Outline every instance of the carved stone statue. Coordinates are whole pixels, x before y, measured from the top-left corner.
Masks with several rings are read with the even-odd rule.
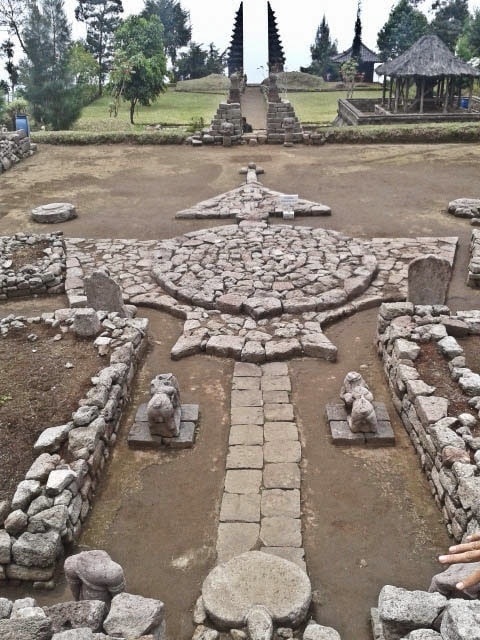
[[[362,376],[356,372],[349,372],[346,377],[342,386],[340,396],[343,400],[347,409],[349,426],[351,431],[355,433],[369,433],[377,431],[377,419],[373,402],[373,396]]]
[[[179,435],[181,419],[181,408],[179,387],[177,379],[172,373],[158,375],[151,381],[150,392],[152,397],[147,406],[147,416],[151,434],[166,437],[175,437]]]
[[[75,600],[100,600],[109,604],[114,596],[125,590],[125,579],[122,567],[111,559],[109,555],[103,550],[92,550],[83,552],[69,557],[65,560],[64,569],[66,579]]]

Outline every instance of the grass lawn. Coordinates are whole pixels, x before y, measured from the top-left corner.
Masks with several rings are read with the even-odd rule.
[[[334,120],[337,114],[337,109],[338,99],[346,97],[347,93],[345,89],[341,91],[309,92],[288,92],[287,99],[293,104],[296,114],[300,121],[304,123],[329,124]],[[353,98],[374,98],[382,96],[381,90],[377,91],[365,91],[359,90],[354,92]]]
[[[104,96],[83,109],[81,116],[74,125],[73,129],[79,131],[99,132],[118,131],[142,131],[146,125],[162,124],[167,125],[190,125],[193,119],[203,118],[205,123],[209,123],[214,115],[219,103],[225,99],[225,94],[190,93],[167,90],[149,107],[139,106],[134,118],[135,125],[131,125],[129,121],[129,102],[122,102],[117,118],[109,117],[110,96]]]

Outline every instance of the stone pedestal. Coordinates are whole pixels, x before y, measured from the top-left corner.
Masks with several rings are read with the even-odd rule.
[[[326,409],[327,419],[331,434],[333,444],[338,445],[366,445],[375,447],[384,446],[395,446],[395,438],[386,407],[384,403],[373,402],[377,419],[377,432],[367,433],[355,433],[351,431],[348,421],[348,415],[344,404],[327,404]]]
[[[181,417],[180,422],[179,435],[175,437],[167,437],[151,433],[147,413],[147,403],[143,403],[138,409],[135,417],[135,421],[130,430],[127,440],[130,447],[138,449],[153,449],[164,448],[180,449],[193,447],[194,442],[199,419],[199,406],[195,404],[181,404]]]

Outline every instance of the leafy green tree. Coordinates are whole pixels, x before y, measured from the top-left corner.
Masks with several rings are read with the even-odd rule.
[[[68,63],[68,67],[71,73],[83,105],[88,104],[97,97],[98,63],[82,41],[75,41],[70,48]]]
[[[319,76],[325,76],[329,74],[336,77],[337,72],[336,65],[331,63],[331,59],[337,52],[336,42],[332,41],[330,35],[330,30],[324,15],[320,24],[317,28],[314,42],[310,49],[312,61],[310,66],[305,68],[301,68],[301,71]]]
[[[467,21],[462,38],[467,48],[467,55],[463,57],[467,60],[471,58],[480,56],[480,9],[476,9],[470,19]]]
[[[191,41],[188,50],[181,53],[178,61],[177,72],[179,77],[183,77],[185,79],[194,79],[203,77],[207,75],[206,66],[208,56],[208,52],[202,48],[202,45]]]
[[[0,0],[0,27],[5,28],[8,34],[14,36],[25,54],[27,52],[22,33],[24,26],[26,23],[29,12],[29,0]]]
[[[191,39],[191,34],[190,15],[188,11],[184,10],[178,0],[145,0],[145,5],[141,15],[146,18],[153,16],[157,16],[163,25],[164,29],[164,44],[166,53],[170,59],[173,69],[176,67],[178,49],[187,46]]]
[[[212,41],[209,45],[207,57],[206,61],[205,66],[206,75],[213,74],[223,74],[227,64],[226,55],[226,51],[222,53],[219,50]]]
[[[438,36],[449,48],[454,53],[458,40],[464,29],[465,24],[469,17],[468,4],[468,0],[438,0],[433,4],[432,8],[436,10],[435,16],[430,24],[430,29],[431,33]]]
[[[71,44],[70,30],[64,10],[63,0],[42,0],[41,5],[33,0],[30,5],[29,14],[25,28],[22,34],[29,56],[20,62],[20,80],[24,86],[23,93],[31,106],[36,122],[45,124],[56,130],[68,128],[79,115],[81,107],[68,64]]]
[[[98,68],[98,95],[102,95],[103,87],[106,75],[111,68],[113,49],[113,45],[114,33],[121,23],[121,15],[123,12],[123,7],[122,0],[79,0],[75,12],[77,20],[84,22],[87,28],[86,44],[87,48],[92,54],[97,62]]]
[[[386,61],[397,57],[411,46],[422,36],[427,34],[429,26],[426,16],[414,7],[411,0],[400,0],[396,6],[392,8],[387,21],[378,34],[377,39],[377,45],[382,60]]]
[[[18,79],[19,71],[18,67],[14,62],[14,45],[13,41],[9,37],[0,47],[0,55],[6,56],[7,60],[5,65],[5,69],[7,72],[9,77],[12,94],[12,98],[14,93],[16,85],[18,84]]]
[[[115,33],[115,45],[114,66],[112,74],[113,93],[121,91],[123,98],[130,102],[130,122],[134,125],[134,114],[137,103],[148,107],[165,89],[165,77],[167,73],[165,52],[163,42],[163,25],[155,15],[148,19],[134,15],[127,18]]]

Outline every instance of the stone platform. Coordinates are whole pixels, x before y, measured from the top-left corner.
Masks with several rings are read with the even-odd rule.
[[[135,421],[130,430],[127,440],[128,444],[131,448],[144,449],[155,449],[164,448],[177,449],[192,448],[194,444],[198,425],[199,415],[199,406],[196,404],[182,404],[181,409],[182,410],[181,417],[180,432],[177,437],[169,438],[157,436],[151,434],[147,417],[147,402],[139,406],[135,417]]]
[[[373,404],[378,421],[376,433],[355,433],[350,430],[347,413],[344,404],[330,404],[326,405],[326,411],[327,419],[331,433],[332,443],[336,445],[355,445],[359,446],[366,445],[376,447],[395,445],[395,438],[388,413],[384,403],[374,402]]]

